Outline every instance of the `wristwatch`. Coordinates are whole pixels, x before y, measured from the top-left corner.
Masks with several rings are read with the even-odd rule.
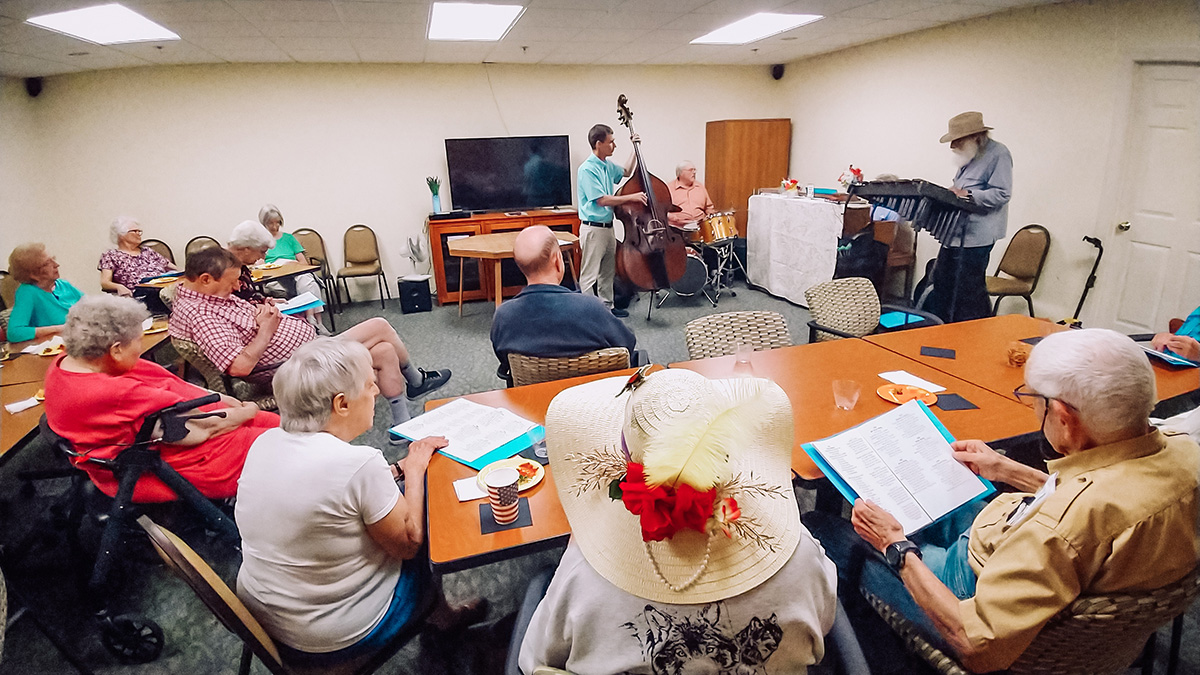
[[[886,548],[884,554],[886,561],[891,568],[899,573],[904,567],[907,553],[911,552],[919,558],[923,558],[921,552],[918,546],[911,541],[907,540],[903,540],[891,544]]]

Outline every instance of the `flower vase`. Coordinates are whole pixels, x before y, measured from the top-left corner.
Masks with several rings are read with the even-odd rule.
[[[442,212],[440,199],[440,195],[436,194],[432,194],[432,213],[440,213]]]

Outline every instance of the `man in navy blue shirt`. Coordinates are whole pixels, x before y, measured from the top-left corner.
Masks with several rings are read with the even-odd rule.
[[[632,331],[609,311],[600,298],[569,290],[561,285],[565,269],[558,238],[546,226],[533,226],[522,230],[514,244],[514,260],[526,277],[528,284],[517,296],[505,302],[496,310],[491,331],[492,345],[499,361],[498,376],[512,383],[507,354],[517,353],[541,357],[572,357],[606,347],[626,347],[633,360],[636,339]]]

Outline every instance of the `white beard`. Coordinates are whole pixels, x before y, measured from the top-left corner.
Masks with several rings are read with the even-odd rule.
[[[977,156],[979,148],[978,143],[970,141],[965,143],[959,148],[952,149],[953,155],[953,162],[956,168],[961,168],[966,165]]]

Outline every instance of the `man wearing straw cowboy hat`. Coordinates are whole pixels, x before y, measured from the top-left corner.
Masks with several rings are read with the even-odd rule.
[[[948,321],[963,321],[991,316],[991,310],[985,280],[986,270],[994,243],[1006,236],[1008,204],[1012,188],[1012,158],[1006,146],[988,137],[991,127],[985,126],[981,112],[964,112],[950,119],[947,133],[940,138],[940,143],[949,143],[958,167],[951,190],[957,195],[987,209],[983,214],[967,214],[961,245],[957,235],[942,243],[933,275],[933,289],[923,308]]]
[[[665,370],[643,379],[610,378],[568,389],[554,399],[547,414],[547,441],[558,493],[574,534],[546,594],[533,616],[520,652],[519,665],[527,675],[540,666],[563,668],[579,675],[622,673],[802,673],[824,653],[823,637],[833,624],[836,608],[834,567],[800,521],[791,481],[792,414],[786,394],[773,382],[752,379],[713,381],[686,370]]]

